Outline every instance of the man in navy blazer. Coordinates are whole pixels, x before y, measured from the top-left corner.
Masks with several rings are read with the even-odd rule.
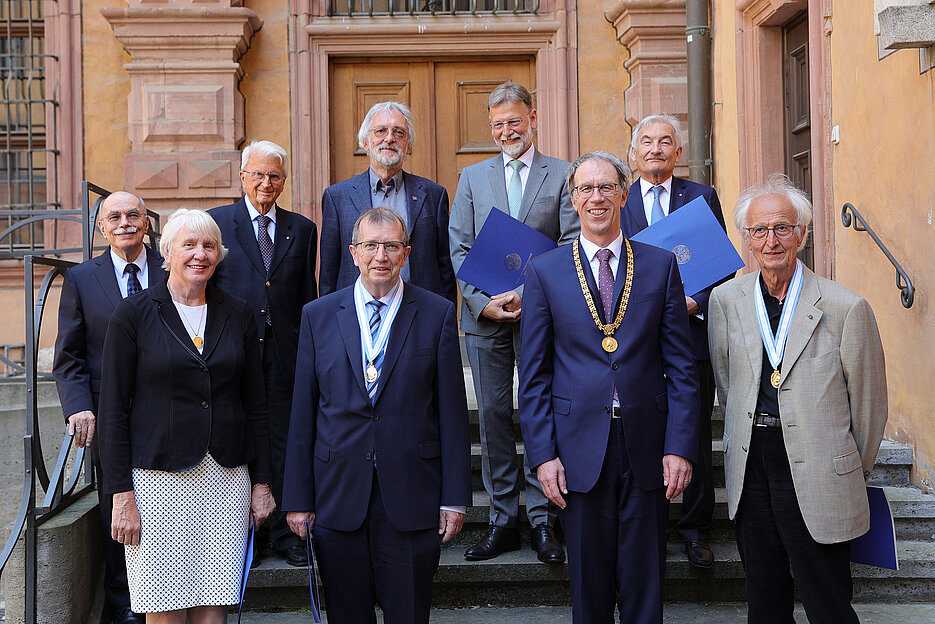
[[[523,308],[519,407],[526,452],[547,497],[560,508],[566,536],[574,624],[598,624],[612,621],[615,603],[620,609],[620,621],[635,624],[661,623],[668,502],[688,485],[697,456],[697,386],[682,284],[674,256],[670,252],[624,239],[620,226],[620,210],[628,191],[629,167],[607,152],[593,152],[580,156],[569,168],[568,188],[581,221],[580,239],[534,259],[527,270]]]
[[[293,531],[305,538],[307,521],[312,528],[330,622],[365,624],[375,622],[374,603],[380,603],[386,624],[413,624],[429,622],[432,580],[439,559],[440,545],[459,533],[471,494],[469,429],[454,305],[448,300],[399,279],[399,274],[409,252],[405,223],[393,210],[381,206],[365,212],[355,223],[350,253],[359,269],[359,280],[351,286],[304,306],[287,456],[283,505]]]
[[[449,199],[446,188],[432,181],[403,171],[403,165],[416,140],[412,111],[399,102],[387,101],[373,105],[364,118],[357,136],[360,147],[368,152],[370,166],[367,171],[327,188],[322,196],[322,224],[320,289],[323,296],[356,282],[359,274],[347,250],[351,242],[352,228],[357,218],[372,207],[389,206],[400,215],[407,227],[412,251],[401,273],[403,281],[422,287],[457,303],[457,289],[448,246]]]
[[[678,120],[672,115],[649,115],[637,125],[632,135],[630,155],[640,176],[630,189],[622,218],[623,231],[626,237],[633,236],[653,222],[670,214],[697,197],[703,197],[723,229],[725,224],[717,193],[714,188],[672,176],[683,150]],[[699,461],[691,483],[682,496],[682,515],[675,527],[682,539],[689,562],[695,567],[710,568],[715,560],[708,543],[715,500],[712,469],[711,418],[714,400],[714,379],[708,351],[707,328],[707,305],[712,286],[686,297],[686,306],[689,317],[701,399],[698,417],[701,424],[699,440]]]
[[[269,141],[254,141],[243,150],[240,175],[245,195],[237,203],[208,210],[220,228],[224,245],[229,251],[224,262],[219,264],[211,282],[213,286],[246,300],[255,317],[261,345],[270,424],[270,442],[273,472],[272,491],[277,502],[281,500],[286,440],[290,417],[301,308],[317,296],[316,274],[317,232],[315,224],[305,217],[278,206],[276,202],[285,185],[287,154],[282,147]],[[307,565],[306,547],[289,529],[282,511],[278,508],[262,528],[257,540],[259,554],[268,540],[274,549],[284,556],[289,564],[299,566]]]
[[[65,275],[60,304],[53,373],[70,434],[74,434],[75,446],[90,446],[98,487],[102,544],[106,568],[104,585],[107,610],[116,624],[143,623],[145,617],[131,612],[123,546],[111,539],[112,498],[103,494],[99,455],[95,435],[99,402],[104,337],[113,311],[122,299],[162,280],[165,276],[160,255],[143,244],[149,224],[143,200],[130,193],[119,191],[108,196],[101,204],[98,226],[110,246],[102,254],[68,270]]]

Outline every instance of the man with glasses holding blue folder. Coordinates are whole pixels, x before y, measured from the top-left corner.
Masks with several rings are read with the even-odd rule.
[[[513,416],[513,389],[514,367],[520,356],[519,323],[522,311],[522,286],[502,293],[485,293],[473,285],[459,279],[462,296],[461,323],[478,403],[482,457],[482,479],[490,501],[489,532],[465,552],[466,560],[486,560],[520,548],[519,520],[520,470],[524,471],[526,484],[526,514],[532,529],[531,546],[542,563],[563,563],[566,557],[553,532],[554,515],[527,460],[518,465]],[[457,275],[491,211],[501,210],[560,244],[569,243],[578,233],[579,223],[563,181],[568,162],[541,154],[533,144],[533,133],[539,123],[529,90],[510,80],[494,88],[487,101],[492,134],[501,154],[463,169],[452,205],[449,226],[451,261]]]
[[[624,233],[628,238],[668,216],[695,198],[703,197],[723,230],[725,225],[717,193],[714,188],[673,176],[674,171],[683,151],[678,119],[671,115],[662,114],[645,117],[633,130],[630,153],[631,161],[635,162],[639,178],[630,188],[621,221]],[[712,286],[695,293],[686,293],[686,305],[691,330],[701,397],[699,415],[701,426],[699,441],[699,460],[691,483],[682,495],[682,515],[675,527],[683,540],[686,554],[691,565],[702,568],[712,568],[714,557],[709,545],[709,536],[715,500],[712,464],[711,418],[715,391],[708,350],[706,318],[707,303]]]

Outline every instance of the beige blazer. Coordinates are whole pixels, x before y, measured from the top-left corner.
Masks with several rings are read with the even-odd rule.
[[[783,435],[799,506],[810,534],[818,543],[834,543],[853,539],[869,529],[869,508],[864,484],[874,465],[887,418],[887,394],[883,348],[870,304],[844,286],[817,276],[806,268],[800,299],[793,316],[782,363],[782,380],[778,392]],[[713,290],[708,311],[709,343],[719,402],[725,413],[724,453],[729,516],[734,519],[743,489],[746,464],[758,394],[764,348],[756,319],[755,300],[756,272],[730,281]]]

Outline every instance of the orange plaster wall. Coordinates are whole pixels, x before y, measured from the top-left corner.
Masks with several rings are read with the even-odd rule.
[[[615,27],[604,18],[604,11],[609,8],[609,3],[595,0],[582,0],[577,4],[578,98],[579,140],[580,153],[599,149],[612,153],[625,160],[630,140],[631,129],[625,122],[624,97],[625,90],[630,86],[630,77],[622,64],[629,58],[628,50],[617,41]]]
[[[835,278],[866,298],[873,307],[880,329],[886,354],[889,409],[887,436],[913,445],[916,455],[916,479],[931,489],[935,484],[935,420],[931,407],[932,381],[935,377],[935,296],[935,178],[932,174],[932,163],[935,159],[935,71],[919,76],[919,55],[916,49],[900,50],[880,61],[873,31],[873,0],[862,0],[856,8],[852,0],[834,0],[832,43],[832,124],[840,126],[841,142],[833,148],[833,188],[836,211],[847,201],[856,206],[911,277],[917,289],[913,308],[903,309],[895,286],[896,272],[868,235],[844,228],[839,217],[835,222]]]

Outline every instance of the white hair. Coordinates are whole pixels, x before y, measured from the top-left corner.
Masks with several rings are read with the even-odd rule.
[[[251,156],[255,153],[261,156],[266,155],[276,157],[285,170],[287,154],[284,148],[273,142],[265,140],[254,140],[242,151],[241,164],[241,170],[245,171]]]

